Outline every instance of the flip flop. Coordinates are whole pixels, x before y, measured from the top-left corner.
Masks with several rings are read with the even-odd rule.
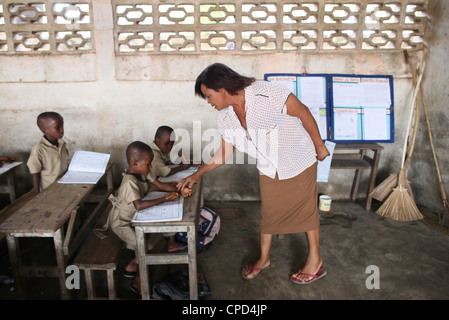
[[[241,273],[243,278],[243,279],[248,280],[254,279],[257,275],[258,276],[261,271],[269,266],[269,265],[266,266],[262,268],[258,268],[254,267],[250,264],[243,268]],[[255,275],[251,276],[248,275],[254,271],[258,271],[257,272]]]
[[[322,268],[324,267],[320,267],[318,271],[315,275],[304,273],[300,272],[303,270],[301,268],[296,275],[292,275],[290,278],[291,281],[296,284],[309,284],[325,276],[328,273]],[[312,278],[308,280],[301,280],[297,278],[302,275],[310,277]]]

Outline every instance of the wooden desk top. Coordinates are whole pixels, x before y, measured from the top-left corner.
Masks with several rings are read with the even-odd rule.
[[[384,149],[384,147],[376,143],[337,143],[335,147],[336,150],[357,150],[355,149],[362,150],[380,150]]]
[[[61,184],[56,181],[47,188],[33,198],[13,214],[0,225],[0,232],[9,233],[55,233],[66,222],[72,212],[91,192],[95,188],[96,184]],[[112,162],[107,167],[106,172],[112,167]]]
[[[187,225],[192,223],[196,223],[198,221],[198,217],[202,188],[202,178],[192,187],[192,195],[188,197],[184,198],[183,207],[183,217],[182,221],[153,222],[133,222],[132,224],[135,226],[152,226],[169,225],[173,224],[180,225]]]
[[[30,233],[55,233],[65,222],[69,218],[71,213],[92,190],[96,185],[74,184],[60,184],[55,182],[46,189],[32,199],[0,225],[0,232],[11,233],[11,232]]]

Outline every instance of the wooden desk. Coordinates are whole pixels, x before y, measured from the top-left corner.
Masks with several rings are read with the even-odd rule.
[[[75,221],[79,207],[96,186],[95,184],[62,184],[55,182],[39,194],[35,196],[13,214],[0,225],[0,232],[6,233],[11,265],[19,298],[23,294],[21,278],[29,275],[31,270],[47,270],[37,273],[59,278],[62,299],[68,299],[68,292],[65,284],[66,276],[65,272],[67,260],[79,245],[98,216],[107,204],[109,196],[113,189],[112,174],[113,163],[109,162],[106,171],[107,185],[108,189],[94,210],[74,234]],[[19,242],[20,237],[52,237],[56,255],[56,266],[35,267],[21,265]],[[63,228],[67,221],[67,227]]]
[[[193,191],[191,196],[184,199],[183,210],[183,217],[182,221],[170,222],[144,222],[132,223],[135,227],[137,244],[137,254],[141,283],[141,287],[142,299],[150,300],[150,293],[148,265],[171,264],[189,264],[189,284],[190,300],[198,300],[197,272],[196,249],[196,234],[198,226],[200,203],[202,200],[202,178],[193,186]],[[158,254],[147,254],[146,250],[147,246],[145,233],[164,233],[166,232],[187,232],[188,244],[188,248],[187,252]]]
[[[381,152],[385,148],[375,143],[345,143],[341,144],[336,144],[331,164],[331,169],[354,169],[356,170],[353,182],[350,196],[352,201],[355,201],[357,196],[362,170],[366,169],[370,169],[370,176],[366,196],[366,203],[365,208],[368,212],[371,208],[372,198],[370,194],[374,188]],[[367,153],[368,150],[372,153],[371,158]]]
[[[16,200],[16,190],[14,178],[14,171],[23,163],[21,162],[14,162],[12,163],[4,163],[2,167],[0,167],[0,176],[2,177],[6,177],[7,181],[7,193],[9,193],[11,203]]]

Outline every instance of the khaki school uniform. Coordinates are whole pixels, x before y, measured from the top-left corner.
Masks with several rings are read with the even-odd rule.
[[[165,177],[170,173],[171,169],[170,165],[174,166],[173,165],[170,158],[170,154],[164,154],[159,148],[154,141],[150,144],[150,146],[153,151],[154,157],[152,163],[152,167],[151,172],[157,177]]]
[[[143,198],[151,189],[151,182],[155,180],[155,178],[150,171],[147,177],[139,176],[125,172],[120,186],[115,194],[110,194],[109,199],[113,206],[106,224],[102,229],[97,229],[100,231],[106,231],[109,225],[114,233],[125,242],[128,249],[135,250],[137,245],[135,231],[131,223],[136,211],[133,201]],[[159,234],[150,234],[147,238],[147,249],[149,250],[153,248],[156,243],[163,237]],[[164,234],[162,236],[169,236],[174,233]]]
[[[31,151],[30,156],[27,162],[27,165],[31,174],[40,173],[40,189],[43,190],[63,175],[67,171],[70,160],[66,144],[62,139],[58,139],[58,146],[56,146],[51,143],[44,137],[42,137],[38,144],[34,146]]]

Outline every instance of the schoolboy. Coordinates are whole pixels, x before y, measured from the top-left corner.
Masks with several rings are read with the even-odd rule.
[[[163,125],[158,128],[155,134],[154,141],[150,143],[151,150],[152,148],[154,154],[154,158],[152,164],[152,173],[157,177],[164,177],[172,175],[180,171],[188,169],[192,165],[185,163],[183,163],[175,167],[170,158],[170,153],[173,147],[175,138],[174,135],[174,131],[171,127]]]
[[[38,144],[34,146],[27,161],[27,165],[32,176],[34,189],[36,194],[45,189],[64,174],[68,168],[70,159],[66,144],[62,139],[64,135],[64,122],[63,118],[59,113],[53,112],[42,112],[37,118],[37,124],[39,128],[44,134]]]
[[[121,184],[116,193],[111,195],[108,199],[113,203],[113,208],[110,213],[107,225],[103,228],[103,232],[109,224],[114,233],[125,242],[128,249],[136,251],[136,239],[135,232],[131,225],[132,220],[136,210],[141,210],[168,201],[174,201],[179,199],[179,195],[175,186],[160,182],[151,175],[151,163],[153,159],[153,153],[150,147],[146,144],[140,141],[133,141],[127,148],[126,153],[128,165],[128,169],[124,172]],[[172,192],[166,196],[153,200],[141,200],[150,189],[150,184],[162,191]],[[185,249],[186,245],[176,242],[174,233],[163,235],[169,237],[168,244],[168,251],[173,252]],[[137,275],[137,268],[136,257],[125,267],[125,276],[132,276]],[[140,288],[140,284],[137,276],[132,287]],[[149,240],[150,246],[153,241]],[[146,177],[153,177],[149,179]]]

